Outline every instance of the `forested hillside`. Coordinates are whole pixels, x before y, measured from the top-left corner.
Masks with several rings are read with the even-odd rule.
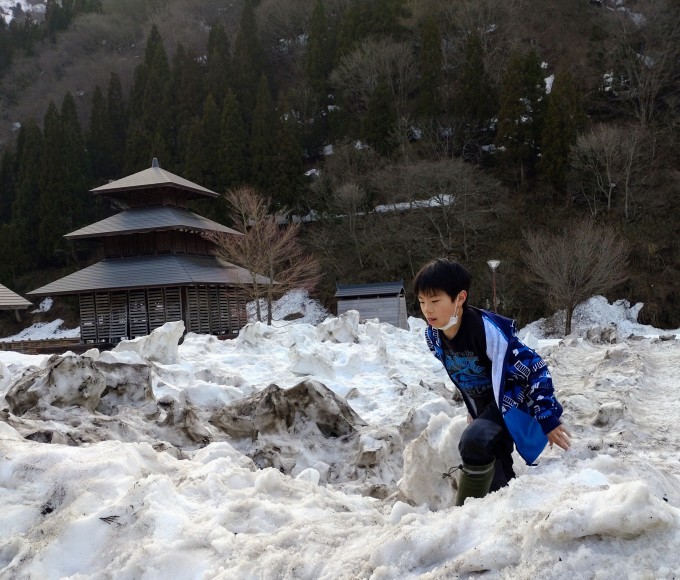
[[[118,210],[88,193],[89,189],[148,167],[156,156],[162,167],[218,192],[248,183],[271,197],[276,208],[317,217],[303,228],[305,245],[320,259],[325,275],[318,294],[330,306],[335,284],[410,279],[424,260],[445,255],[465,262],[474,273],[473,304],[491,305],[490,258],[502,261],[497,273],[499,311],[525,322],[547,313],[546,297],[530,292],[524,280],[523,233],[551,233],[589,219],[615,230],[630,247],[630,277],[609,296],[645,303],[640,319],[660,327],[680,327],[679,220],[680,5],[677,1],[509,0],[245,0],[66,0],[48,3],[44,21],[24,15],[0,26],[0,282],[21,294],[95,259],[96,248],[64,241],[63,235]],[[226,203],[196,206],[199,213],[230,224]]]

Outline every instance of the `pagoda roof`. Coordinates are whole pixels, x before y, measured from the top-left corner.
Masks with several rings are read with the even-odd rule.
[[[182,190],[212,198],[217,197],[219,194],[170,172],[160,168],[158,161],[154,158],[152,167],[120,179],[90,190],[93,193],[107,195],[136,190],[152,189],[164,187],[168,187]]]
[[[121,234],[144,233],[162,230],[212,231],[238,235],[242,235],[240,232],[181,208],[162,206],[131,208],[120,213],[65,235],[66,239],[77,239],[97,237],[106,237]]]
[[[227,286],[252,284],[252,278],[247,270],[233,264],[219,260],[215,257],[204,257],[175,254],[106,259],[28,293],[32,296],[72,295],[82,293],[105,291],[115,291],[156,287],[207,285]],[[258,275],[258,281],[266,283],[268,279]]]
[[[32,303],[0,284],[0,310],[9,310],[24,309],[30,307]]]

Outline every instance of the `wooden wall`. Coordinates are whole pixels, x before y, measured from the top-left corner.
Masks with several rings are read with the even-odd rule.
[[[236,335],[247,322],[245,292],[239,288],[197,286],[184,288],[176,287],[141,289],[125,291],[80,294],[81,340],[86,343],[116,343],[123,339],[147,335],[153,330],[170,321],[184,320],[187,332],[208,333],[219,335]]]
[[[369,296],[364,297],[339,298],[337,305],[337,314],[340,315],[350,310],[357,310],[360,314],[360,320],[364,320],[377,318],[381,322],[388,323],[401,328],[407,328],[407,312],[405,296]]]

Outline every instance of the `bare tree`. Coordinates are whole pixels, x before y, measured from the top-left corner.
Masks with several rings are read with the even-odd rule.
[[[406,43],[400,43],[385,39],[376,40],[369,39],[362,42],[355,50],[343,57],[331,76],[331,83],[345,93],[353,113],[359,115],[365,112],[368,100],[381,79],[386,79],[389,87],[394,96],[398,112],[403,114],[407,98],[414,88],[418,78],[418,67],[410,45]]]
[[[616,96],[623,102],[642,128],[649,126],[661,112],[669,109],[668,102],[677,91],[677,64],[680,58],[680,12],[676,0],[660,0],[656,2],[640,3],[634,8],[642,12],[634,12],[630,10],[618,10],[619,30],[617,48],[614,56],[614,65],[620,81],[614,88]]]
[[[612,229],[595,225],[592,221],[567,224],[561,232],[523,232],[526,247],[522,253],[522,257],[528,269],[526,280],[529,286],[543,294],[548,305],[554,309],[565,309],[565,335],[570,334],[574,309],[580,303],[594,295],[605,293],[627,279],[627,272],[629,252],[624,241],[620,239]]]
[[[365,212],[368,197],[366,193],[359,185],[350,182],[343,184],[333,192],[333,206],[337,213],[343,217],[343,221],[357,256],[360,267],[363,268],[364,264],[362,258],[362,245],[360,237],[360,233],[359,222],[360,218]]]
[[[233,212],[236,227],[245,233],[240,237],[219,232],[211,232],[203,235],[217,244],[217,257],[226,261],[235,263],[246,269],[250,276],[249,297],[256,302],[257,321],[262,321],[261,298],[267,302],[267,325],[272,323],[272,307],[273,301],[292,289],[301,288],[312,290],[320,280],[318,260],[306,254],[298,239],[300,223],[286,223],[285,216],[269,213],[270,201],[252,188],[246,186],[227,191],[226,199]]]
[[[405,163],[390,166],[375,174],[372,185],[388,203],[388,209],[391,204],[407,204],[410,209],[423,209],[423,218],[430,226],[430,231],[434,233],[435,243],[443,254],[461,254],[466,261],[470,258],[469,250],[472,240],[483,230],[493,227],[498,209],[498,201],[502,196],[502,187],[497,181],[459,159],[454,160],[426,161],[413,164]]]
[[[614,194],[621,192],[625,218],[629,218],[634,191],[642,182],[646,158],[651,148],[644,147],[646,134],[640,127],[620,127],[612,125],[600,124],[587,133],[579,136],[573,149],[571,165],[577,172],[580,190],[588,202],[592,216],[597,215],[600,199],[605,198],[607,212],[611,211]]]

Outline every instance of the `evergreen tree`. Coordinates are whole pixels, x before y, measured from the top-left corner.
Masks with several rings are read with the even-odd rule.
[[[12,208],[12,223],[16,236],[13,242],[16,247],[17,268],[22,271],[30,269],[37,264],[38,252],[38,234],[40,219],[40,172],[36,168],[42,167],[43,149],[43,134],[35,122],[31,121],[22,126],[17,140],[16,153],[16,195]]]
[[[93,93],[90,121],[90,126],[87,140],[89,153],[94,180],[98,182],[103,182],[112,177],[111,162],[112,157],[108,109],[105,96],[98,84]]]
[[[232,87],[241,106],[243,118],[249,128],[253,121],[253,116],[260,78],[264,73],[265,56],[259,38],[254,9],[254,0],[245,0],[238,34],[235,41],[232,63]]]
[[[498,109],[497,95],[486,69],[484,59],[484,50],[480,36],[476,33],[470,33],[467,40],[465,54],[465,59],[462,71],[458,81],[454,97],[454,116],[475,129],[481,125],[487,125]]]
[[[127,127],[123,169],[123,173],[128,174],[141,170],[144,165],[150,164],[150,138],[144,126],[144,99],[150,69],[142,62],[135,69],[129,102],[129,123]]]
[[[45,27],[50,35],[56,32],[66,30],[70,24],[74,16],[73,7],[73,2],[61,0],[46,0],[45,5],[45,15],[44,19]]]
[[[156,154],[152,151],[156,136],[162,126],[163,107],[170,76],[168,58],[160,34],[154,24],[149,36],[145,50],[145,63],[137,67],[130,106],[130,120],[128,142],[126,146],[125,172],[130,173],[138,171],[150,165],[150,161]]]
[[[109,82],[106,101],[108,116],[107,123],[109,130],[109,140],[110,144],[108,148],[110,155],[110,175],[106,176],[112,179],[120,178],[122,174],[125,156],[125,147],[128,121],[122,86],[120,79],[116,73],[112,73]]]
[[[79,226],[84,225],[94,213],[87,192],[89,177],[87,156],[73,98],[68,92],[63,101],[61,114],[52,101],[45,116],[42,162],[40,178],[40,203],[39,250],[42,260],[49,263],[56,256],[63,256],[68,260],[70,247],[63,238],[65,234]]]
[[[3,153],[0,163],[0,224],[10,222],[12,215],[12,205],[16,196],[15,187],[15,156],[7,147]]]
[[[333,42],[331,30],[324,6],[323,0],[316,0],[310,22],[310,29],[305,60],[305,71],[312,87],[320,91],[325,91],[328,84],[328,77],[332,68],[334,59],[333,54]]]
[[[86,224],[95,216],[94,201],[88,190],[92,180],[89,160],[73,96],[68,92],[63,99],[60,117],[63,141],[62,146],[65,165],[61,168],[65,175],[64,180],[68,211],[70,212],[68,227],[75,228]]]
[[[533,173],[538,159],[540,134],[542,130],[545,87],[540,61],[534,50],[524,56],[514,55],[510,60],[503,81],[498,118],[498,130],[495,143],[502,148],[502,159],[517,177],[520,184],[524,184],[527,177]]]
[[[229,84],[230,52],[230,43],[223,26],[218,23],[211,27],[208,40],[207,51],[207,92],[212,94],[216,103],[223,103]]]
[[[341,57],[348,53],[362,40],[370,36],[377,37],[386,36],[398,39],[402,37],[406,30],[401,21],[409,15],[406,0],[351,0],[349,5],[342,17],[339,27],[336,57]]]
[[[394,146],[391,136],[397,121],[397,114],[393,96],[386,81],[381,78],[369,99],[367,106],[367,112],[362,121],[362,137],[374,148],[383,155],[389,154]]]
[[[212,94],[208,94],[203,110],[202,125],[202,133],[204,142],[205,156],[205,164],[203,185],[215,191],[222,189],[221,174],[222,173],[219,165],[219,146],[221,139],[221,111],[217,106]]]
[[[442,46],[442,40],[438,25],[434,17],[428,17],[422,25],[421,34],[420,65],[420,78],[417,107],[420,116],[426,118],[437,118],[441,110],[441,98],[440,94],[443,77],[442,69],[443,65]]]
[[[541,140],[541,157],[539,168],[544,177],[557,187],[563,187],[566,179],[569,155],[571,147],[576,141],[579,132],[585,124],[585,114],[582,108],[578,91],[569,72],[565,72],[556,76],[548,100]]]
[[[144,63],[147,67],[152,68],[159,49],[165,52],[162,37],[156,25],[153,24],[148,36],[145,48],[144,59]]]
[[[202,126],[200,119],[194,118],[189,125],[186,141],[187,147],[184,158],[184,165],[183,176],[189,180],[198,183],[202,181],[202,171],[205,165],[203,145]]]
[[[276,126],[276,113],[267,80],[263,73],[260,79],[257,92],[255,109],[254,110],[250,145],[251,157],[251,181],[256,187],[270,196],[275,193],[271,190],[272,179],[275,172],[275,161],[277,153],[277,145],[272,138],[272,133]]]
[[[183,44],[179,44],[174,56],[170,82],[167,89],[160,128],[170,154],[164,162],[165,167],[173,167],[173,171],[182,173],[184,157],[187,150],[187,143],[188,133],[193,121],[201,112],[205,98],[205,77],[204,70],[196,58],[185,50]]]
[[[271,181],[272,198],[274,203],[281,207],[295,208],[299,203],[299,195],[303,186],[303,153],[300,141],[299,123],[289,106],[284,101],[279,108],[280,116],[277,120],[277,126],[275,135],[276,153],[274,164],[274,171]]]
[[[8,26],[3,18],[0,18],[0,77],[10,68],[12,61],[13,53],[14,49]]]
[[[250,174],[248,152],[248,137],[236,98],[232,91],[228,90],[223,104],[221,120],[221,137],[219,154],[219,166],[222,170],[221,181],[224,188],[228,189],[246,182]]]
[[[67,233],[70,225],[69,220],[70,211],[67,207],[68,200],[66,194],[65,174],[62,170],[66,163],[62,146],[64,141],[61,121],[58,110],[54,102],[50,102],[44,121],[44,135],[42,161],[40,176],[40,206],[39,239],[38,247],[40,256],[43,263],[53,261],[56,252],[64,250],[64,246],[62,236]]]
[[[18,236],[15,225],[11,223],[0,223],[0,282],[6,282],[15,279],[21,267],[21,260],[17,243]]]

